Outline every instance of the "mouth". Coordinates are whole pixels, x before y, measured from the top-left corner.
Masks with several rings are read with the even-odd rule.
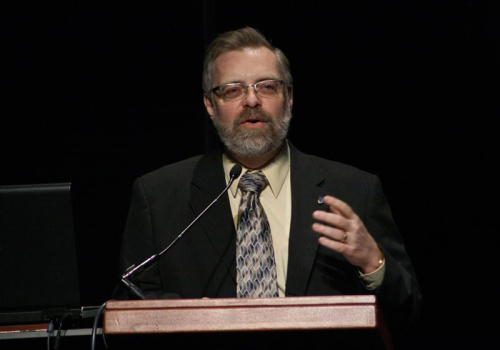
[[[243,120],[242,121],[240,125],[250,129],[257,129],[263,127],[266,123],[266,121],[262,119],[254,117],[250,117],[252,118],[246,118]]]
[[[262,111],[258,110],[244,110],[237,118],[235,122],[241,127],[248,130],[257,130],[266,127],[268,123],[272,121],[271,117]]]
[[[242,124],[249,123],[251,124],[264,123],[264,121],[262,119],[258,118],[247,118],[242,121]]]

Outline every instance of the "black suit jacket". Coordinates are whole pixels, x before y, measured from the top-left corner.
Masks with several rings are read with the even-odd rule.
[[[348,165],[304,154],[291,145],[291,167],[292,209],[286,289],[286,296],[375,294],[385,316],[394,331],[419,320],[421,293],[412,265],[392,216],[378,177]],[[220,149],[209,154],[195,157],[163,167],[139,178],[134,182],[131,204],[122,245],[121,266],[123,271],[132,264],[140,263],[150,256],[163,250],[184,230],[186,226],[214,200],[226,186]],[[236,234],[228,198],[225,194],[220,199],[152,268],[139,274],[136,280],[139,287],[151,298],[177,297],[186,298],[220,298],[236,296],[235,238]],[[312,212],[320,208],[327,210],[326,206],[317,203],[319,197],[328,194],[333,195],[347,202],[360,217],[385,254],[386,268],[383,284],[374,291],[366,290],[355,267],[348,263],[341,255],[319,246],[317,234],[312,231]],[[116,298],[128,298],[123,289],[117,289]]]

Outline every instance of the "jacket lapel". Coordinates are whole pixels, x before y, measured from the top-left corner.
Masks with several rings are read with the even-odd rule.
[[[219,199],[199,220],[200,225],[207,236],[213,247],[221,258],[222,264],[236,282],[235,253],[235,241],[236,233],[233,223],[229,201],[226,192]],[[189,202],[194,214],[198,215],[219,196],[226,186],[221,154],[219,150],[215,151],[202,157],[196,167],[194,171]]]
[[[313,211],[324,208],[324,206],[318,203],[318,198],[324,195],[321,187],[324,182],[324,177],[319,169],[315,168],[312,159],[299,151],[290,143],[291,164],[292,211],[289,244],[289,254],[287,274],[286,291],[287,296],[300,296],[305,295],[309,279],[315,260],[318,248],[318,236],[311,228],[313,222],[312,215]]]

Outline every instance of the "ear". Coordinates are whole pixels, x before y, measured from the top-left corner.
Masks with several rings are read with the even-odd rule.
[[[288,102],[290,107],[290,111],[292,110],[293,104],[293,87],[292,85],[289,89],[288,94]]]
[[[213,119],[214,118],[215,110],[213,105],[209,97],[205,94],[203,96],[203,101],[207,112],[211,119]]]

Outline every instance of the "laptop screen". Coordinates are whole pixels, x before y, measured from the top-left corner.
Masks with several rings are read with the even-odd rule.
[[[52,310],[74,309],[80,307],[78,271],[73,222],[71,183],[0,186],[0,324],[10,323],[43,321]]]

